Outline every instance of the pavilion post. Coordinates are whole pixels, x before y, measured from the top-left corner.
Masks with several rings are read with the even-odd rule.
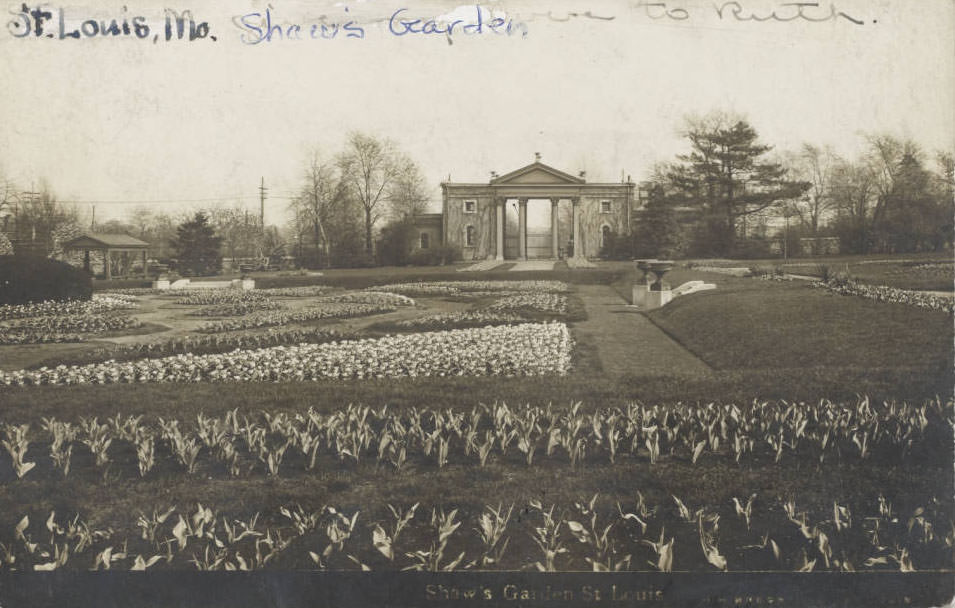
[[[143,277],[148,279],[147,256],[147,250],[143,249],[142,251],[142,255]]]
[[[580,217],[579,198],[572,198],[573,236],[574,240],[573,257],[578,258],[583,257],[583,248],[581,240],[580,227]]]
[[[110,249],[107,248],[103,250],[104,263],[105,271],[105,279],[110,280],[112,276],[111,273],[111,260]]]
[[[496,214],[496,248],[495,259],[501,262],[504,258],[504,229],[505,207],[506,199],[501,198],[495,200]]]
[[[559,229],[558,214],[558,210],[559,198],[551,198],[551,230],[552,252],[552,256],[555,260],[559,258],[559,238],[558,233]]]
[[[526,241],[527,217],[527,205],[528,199],[524,198],[519,199],[519,216],[518,220],[519,244],[519,251],[518,260],[527,260],[527,245]]]

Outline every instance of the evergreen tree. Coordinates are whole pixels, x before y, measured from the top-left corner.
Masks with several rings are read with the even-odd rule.
[[[178,256],[178,268],[181,273],[193,276],[214,274],[221,269],[222,256],[220,249],[222,238],[217,236],[206,215],[202,212],[197,212],[192,219],[184,222],[178,226],[176,238],[172,239],[171,244]]]
[[[677,200],[686,204],[700,206],[702,213],[702,222],[709,245],[715,253],[731,255],[736,248],[736,233],[740,219],[747,215],[757,213],[783,200],[796,198],[808,189],[809,183],[786,180],[786,170],[781,164],[764,160],[763,156],[771,150],[771,146],[759,143],[755,129],[742,119],[733,121],[719,115],[691,123],[686,134],[693,148],[689,154],[679,156],[680,163],[674,166],[668,179],[678,193]]]
[[[682,227],[677,220],[673,205],[665,198],[663,186],[656,185],[649,191],[649,198],[646,208],[640,218],[634,237],[633,251],[636,258],[666,258],[679,257],[684,251],[685,244]]]

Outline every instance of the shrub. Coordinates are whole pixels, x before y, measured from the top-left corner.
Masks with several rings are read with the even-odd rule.
[[[425,266],[447,265],[461,259],[462,255],[459,249],[449,245],[440,245],[427,249],[420,249],[415,251],[410,257],[410,262],[412,265]]]
[[[0,305],[9,304],[21,304],[52,300],[60,301],[69,300],[89,300],[92,296],[92,278],[87,272],[64,262],[35,256],[10,255],[12,256],[0,256]]]

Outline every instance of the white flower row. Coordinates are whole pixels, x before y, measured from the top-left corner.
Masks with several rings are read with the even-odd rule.
[[[225,382],[416,377],[421,376],[535,376],[567,373],[571,366],[572,339],[566,325],[559,323],[531,323],[522,325],[489,327],[389,336],[385,338],[235,351],[223,354],[195,355],[190,354],[128,362],[109,361],[90,365],[39,369],[34,371],[0,372],[0,384],[18,386],[166,382]]]
[[[562,281],[540,280],[499,280],[495,281],[438,281],[399,283],[377,286],[371,289],[390,292],[405,293],[441,293],[452,294],[462,292],[495,291],[517,291],[555,293],[563,293],[569,291],[569,286]]]
[[[563,314],[567,312],[567,299],[564,295],[549,293],[520,293],[505,297],[491,304],[486,308],[489,310],[511,310],[528,309],[559,314]]]
[[[415,302],[413,299],[403,295],[384,291],[361,291],[359,292],[348,292],[319,297],[318,302],[325,303],[344,303],[371,304],[383,306],[414,306]]]
[[[136,308],[135,304],[125,297],[102,295],[94,295],[92,300],[47,301],[17,305],[6,305],[0,306],[0,320],[66,315],[87,314],[98,314],[123,309]]]

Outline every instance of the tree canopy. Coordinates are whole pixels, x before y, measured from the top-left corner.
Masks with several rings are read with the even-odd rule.
[[[205,213],[197,212],[192,219],[185,221],[177,227],[177,234],[171,244],[178,254],[178,269],[181,273],[195,276],[213,274],[220,270],[222,259],[220,250],[222,239],[217,236]]]

